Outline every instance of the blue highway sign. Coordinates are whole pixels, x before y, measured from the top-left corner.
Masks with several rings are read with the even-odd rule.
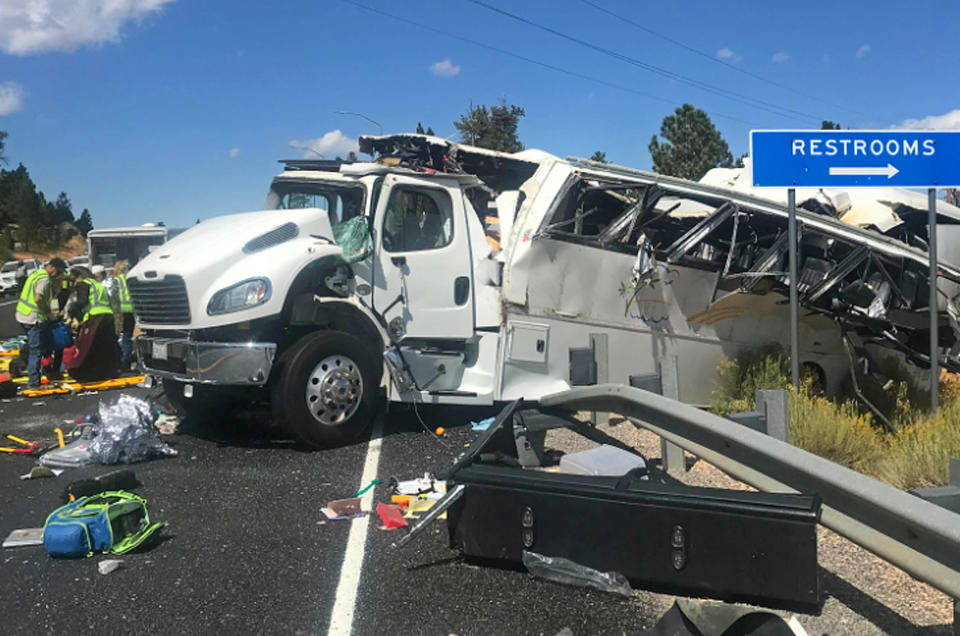
[[[960,182],[960,131],[879,130],[755,130],[750,132],[750,153],[755,187],[957,187]]]

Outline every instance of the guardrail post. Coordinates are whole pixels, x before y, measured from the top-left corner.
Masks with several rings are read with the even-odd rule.
[[[596,367],[597,383],[602,384],[609,382],[609,365],[608,338],[606,334],[590,334],[590,345],[593,350]],[[594,411],[591,416],[591,421],[594,426],[603,424],[604,425],[609,424],[609,413]]]
[[[673,355],[662,356],[659,362],[659,367],[661,382],[661,391],[663,396],[675,400],[679,400],[679,377],[677,357]],[[678,472],[682,473],[686,471],[685,457],[683,449],[661,437],[661,451],[662,469],[670,473]]]
[[[785,390],[757,390],[755,395],[756,403],[756,408],[764,417],[765,422],[766,434],[780,441],[789,443],[789,426],[790,422],[789,407],[789,393]]]

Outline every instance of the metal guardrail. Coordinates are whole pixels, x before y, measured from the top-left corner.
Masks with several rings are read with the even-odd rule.
[[[626,416],[664,438],[758,489],[773,492],[818,493],[823,502],[821,520],[822,524],[955,599],[960,599],[960,515],[803,450],[702,410],[650,392],[622,385],[608,384],[578,388],[540,398],[540,407],[613,412]]]

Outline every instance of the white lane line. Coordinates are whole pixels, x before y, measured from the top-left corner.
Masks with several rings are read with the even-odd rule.
[[[16,303],[18,299],[13,299],[15,300],[9,300],[4,302],[0,302],[0,307],[3,307],[11,305]]]
[[[351,523],[346,549],[340,571],[340,575],[328,631],[329,636],[347,636],[351,635],[356,600],[362,569],[366,539],[368,534],[370,522],[375,515],[372,513]],[[382,412],[375,422],[358,489],[364,487],[376,478],[382,442],[381,435],[384,416]],[[361,498],[361,508],[372,511],[375,488],[371,488]]]

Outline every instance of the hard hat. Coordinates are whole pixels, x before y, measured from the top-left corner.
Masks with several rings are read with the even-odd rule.
[[[100,265],[95,265],[91,268],[91,272],[95,275],[100,274],[104,274],[105,270],[104,266]]]

